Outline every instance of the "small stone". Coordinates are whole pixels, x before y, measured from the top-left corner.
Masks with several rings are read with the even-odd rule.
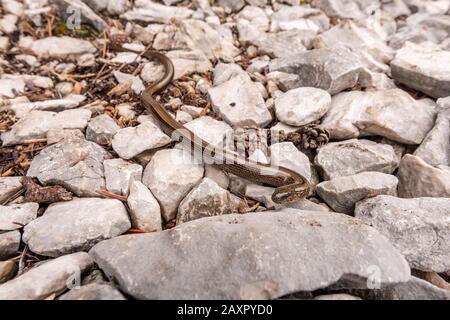
[[[355,210],[355,216],[375,228],[387,237],[391,242],[406,258],[411,268],[425,271],[444,272],[450,269],[450,230],[449,226],[450,220],[449,212],[450,204],[450,198],[425,198],[403,199],[385,195],[357,202]]]
[[[271,30],[273,32],[277,31],[300,30],[306,30],[311,31],[315,34],[329,29],[329,18],[320,10],[303,6],[282,6],[280,9],[273,13],[272,17]]]
[[[149,83],[153,83],[161,79],[164,74],[164,69],[163,65],[160,64],[152,61],[145,64],[140,74],[140,76],[145,82]]]
[[[3,79],[4,78],[0,79],[0,97],[14,98],[15,97],[21,93],[25,91],[25,83],[23,80]]]
[[[69,82],[59,82],[55,87],[56,91],[58,92],[60,96],[65,97],[69,95],[73,92],[74,86]]]
[[[231,126],[252,126],[263,127],[272,121],[272,117],[264,102],[262,95],[248,75],[244,73],[234,77],[218,86],[211,88],[208,92],[214,111],[221,115]]]
[[[196,164],[191,158],[191,154],[179,149],[169,149],[156,152],[147,166],[144,171],[143,178],[143,183],[148,187],[159,202],[164,219],[168,221],[175,218],[178,206],[181,201],[194,186],[203,178],[204,170],[203,165]]]
[[[78,196],[98,196],[97,191],[105,188],[103,161],[112,157],[110,154],[97,144],[83,139],[65,139],[58,143],[44,148],[33,160],[29,168],[26,176],[36,177],[43,185],[52,184],[61,185],[74,193]]]
[[[143,152],[144,151],[161,147],[171,142],[171,139],[165,134],[155,125],[151,122],[145,122],[135,127],[129,127],[121,129],[118,132],[114,137],[112,141],[112,147],[122,159],[130,159]]]
[[[105,173],[106,185],[106,189],[111,192],[118,194],[124,195],[128,195],[130,187],[134,181],[141,181],[143,169],[141,165],[133,163],[131,163],[121,159],[106,159],[103,163]]]
[[[113,74],[119,84],[123,83],[130,80],[132,81],[131,88],[135,94],[139,95],[145,88],[145,86],[140,78],[140,77],[118,71],[114,71]]]
[[[18,251],[20,246],[21,238],[21,234],[19,231],[15,230],[15,231],[0,233],[0,261],[8,259],[18,255]]]
[[[127,64],[134,63],[134,62],[138,63],[141,61],[141,57],[136,53],[132,52],[119,52],[111,61],[112,63],[121,64]]]
[[[399,196],[405,198],[430,197],[450,197],[450,167],[446,166],[433,167],[417,156],[406,154],[400,162],[398,173],[399,184],[398,191]]]
[[[130,209],[130,215],[132,223],[132,227],[147,232],[161,231],[162,227],[161,210],[158,202],[156,199],[146,186],[139,181],[135,181],[131,184],[130,193],[127,202]]]
[[[269,149],[271,162],[272,165],[286,167],[302,175],[307,180],[310,182],[312,178],[311,165],[308,158],[305,154],[298,150],[292,142],[283,142],[281,143],[272,144]]]
[[[277,117],[279,120],[289,125],[296,126],[301,126],[310,123],[319,119],[328,111],[331,103],[331,96],[325,90],[314,88],[298,88],[289,91],[283,94],[275,100],[275,109]]]
[[[216,147],[220,147],[224,145],[224,140],[227,135],[231,133],[232,129],[226,122],[216,120],[211,117],[207,116],[203,116],[198,118],[191,121],[185,125],[186,128],[211,145]]]
[[[212,65],[205,54],[201,51],[197,50],[188,51],[180,50],[172,50],[167,53],[167,55],[172,61],[174,65],[175,69],[174,79],[178,79],[183,76],[187,76],[193,73],[207,73],[212,69]]]
[[[84,109],[74,109],[60,112],[59,113],[47,111],[32,111],[28,113],[11,127],[11,129],[1,134],[1,138],[4,146],[19,144],[30,139],[38,139],[45,138],[47,132],[52,129],[83,129],[86,127],[91,115],[91,111]]]
[[[87,253],[81,252],[76,253],[60,257],[56,259],[50,260],[31,269],[22,275],[0,285],[0,300],[42,300],[54,294],[58,294],[66,290],[72,280],[81,273],[93,267],[94,263],[91,257]]]
[[[337,142],[333,142],[321,147],[314,161],[316,165],[320,168],[324,179],[328,180],[343,176],[348,176],[367,171],[373,171],[391,174],[398,166],[398,159],[392,146],[363,139],[352,139],[347,141]]]
[[[111,285],[106,284],[92,283],[93,284],[84,285],[78,288],[71,289],[70,291],[60,296],[57,300],[126,300],[122,293]]]
[[[412,43],[406,43],[397,53],[394,60],[391,63],[392,77],[397,81],[406,85],[411,88],[421,91],[432,97],[436,98],[445,97],[450,95],[450,51],[444,51],[435,46],[416,45]]]
[[[189,105],[182,105],[180,109],[181,110],[185,112],[190,114],[193,118],[198,118],[202,114],[203,108]]]
[[[111,117],[106,114],[103,114],[98,116],[91,119],[86,129],[86,139],[102,145],[108,145],[111,143],[112,139],[117,132],[121,129],[117,123]]]
[[[54,85],[52,79],[48,77],[41,76],[35,75],[31,75],[23,74],[21,75],[3,74],[1,79],[8,79],[20,82],[23,81],[25,82],[27,86],[32,87],[38,87],[44,89],[53,89]]]
[[[39,203],[31,203],[16,204],[12,204],[8,206],[0,206],[0,230],[5,231],[20,229],[29,223],[37,217],[37,212],[39,208]]]
[[[0,20],[0,31],[3,33],[7,34],[11,34],[17,30],[17,26],[16,25],[18,21],[18,17],[16,15],[10,14],[5,14]]]
[[[189,192],[179,205],[177,219],[177,225],[182,223],[201,218],[207,217],[234,213],[238,212],[239,206],[243,201],[226,190],[221,188],[212,180],[205,177],[200,183]]]
[[[50,37],[37,40],[33,42],[31,48],[32,52],[40,57],[59,58],[63,58],[72,59],[85,53],[94,53],[98,50],[88,41],[65,36],[61,37]]]
[[[217,185],[223,189],[228,189],[229,183],[229,179],[227,175],[224,171],[213,165],[206,165],[205,168],[205,178],[208,178],[214,181]]]
[[[7,200],[22,188],[21,179],[21,177],[17,176],[14,177],[0,177],[0,203],[5,203],[3,202]]]
[[[315,49],[313,50],[272,60],[269,65],[269,72],[278,71],[290,74],[293,77],[287,82],[282,82],[283,86],[288,90],[300,87],[311,87],[320,88],[326,90],[332,95],[356,85],[361,69],[361,65],[356,57],[350,51],[344,50]]]
[[[317,184],[317,193],[334,211],[349,214],[353,214],[356,202],[377,195],[389,195],[396,196],[398,180],[395,176],[377,172],[362,172],[355,175],[340,177]]]
[[[192,116],[189,113],[179,110],[176,113],[176,115],[175,120],[180,123],[183,124],[185,124],[193,120]]]
[[[84,139],[84,135],[82,131],[78,129],[50,129],[47,133],[46,135],[47,145],[49,145],[57,143],[63,140],[64,139]]]
[[[11,279],[14,275],[17,269],[16,262],[11,260],[7,260],[9,261],[0,261],[0,284],[4,283]]]
[[[134,111],[132,106],[128,104],[121,104],[115,107],[117,111],[119,116],[123,117],[127,120],[132,120],[136,118],[136,112]]]
[[[237,12],[242,9],[245,5],[245,1],[243,0],[218,0],[217,3],[217,5],[224,8],[230,12]]]
[[[214,86],[218,86],[226,82],[234,77],[243,73],[244,73],[242,67],[237,64],[233,63],[224,63],[220,62],[215,66],[214,71],[214,75],[213,82]]]
[[[51,204],[46,210],[44,215],[36,219],[25,227],[22,240],[29,246],[30,250],[38,254],[46,256],[55,257],[69,253],[80,251],[88,250],[95,244],[100,241],[120,235],[127,231],[131,226],[125,206],[119,200],[113,199],[89,198],[76,198],[70,201]]]
[[[267,55],[274,58],[279,58],[288,57],[294,55],[300,54],[307,51],[305,44],[310,44],[314,34],[314,32],[311,36],[311,33],[307,31],[306,34],[310,33],[310,36],[305,36],[305,31],[292,30],[288,31],[284,31],[276,33],[266,33],[258,37],[251,43],[258,47],[258,53],[261,55]]]
[[[167,6],[157,3],[145,1],[140,1],[135,5],[133,9],[126,12],[121,15],[121,18],[131,21],[155,22],[160,23],[169,24],[171,19],[175,19],[179,21],[182,21],[191,17],[194,11],[191,10],[185,7]]]
[[[77,65],[81,67],[92,67],[96,64],[95,55],[91,53],[86,53],[84,54],[83,54],[78,57],[77,58]]]
[[[79,106],[86,98],[85,96],[81,95],[72,95],[61,99],[49,100],[45,101],[31,102],[12,104],[7,108],[12,110],[19,119],[23,117],[32,111],[36,110],[47,111],[57,111],[57,112],[75,108]]]

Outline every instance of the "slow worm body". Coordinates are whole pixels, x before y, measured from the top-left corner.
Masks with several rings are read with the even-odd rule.
[[[303,176],[294,171],[284,167],[278,166],[277,167],[261,163],[252,162],[231,151],[216,148],[205,141],[201,139],[174,119],[153,97],[158,92],[165,88],[172,81],[174,74],[174,67],[170,59],[163,54],[156,51],[148,50],[141,55],[151,60],[155,59],[164,65],[165,73],[161,79],[153,85],[146,88],[141,95],[141,101],[147,111],[153,114],[161,123],[166,134],[173,137],[174,132],[180,142],[187,143],[194,155],[199,154],[203,156],[202,160],[206,160],[226,172],[231,173],[256,183],[263,184],[275,187],[272,198],[275,203],[284,203],[296,201],[306,196],[309,190],[309,183]]]

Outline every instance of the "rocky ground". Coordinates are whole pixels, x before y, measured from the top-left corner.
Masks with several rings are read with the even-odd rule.
[[[308,0],[195,0],[116,0],[1,0],[0,20],[0,299],[450,299],[450,142],[450,0]],[[175,81],[156,98],[179,121],[209,143],[221,146],[230,133],[247,137],[243,151],[251,159],[284,166],[303,174],[313,187],[306,199],[281,207],[270,200],[273,189],[224,173],[213,166],[186,159],[186,151],[163,132],[158,121],[145,113],[138,99],[145,86],[158,80],[163,72],[162,66],[141,56],[148,47],[167,53],[175,65]],[[273,144],[248,138],[249,132],[282,132],[286,139]],[[111,43],[122,44],[138,53],[113,51]]]

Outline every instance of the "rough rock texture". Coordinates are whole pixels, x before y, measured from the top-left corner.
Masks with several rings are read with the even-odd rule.
[[[51,204],[46,211],[44,215],[36,219],[25,227],[23,237],[23,241],[28,244],[31,251],[42,255],[54,257],[82,250],[88,250],[95,244],[100,241],[120,235],[127,231],[131,226],[126,209],[120,201],[113,199],[89,198],[77,198],[70,201]]]
[[[378,172],[364,172],[353,175],[335,178],[331,180],[320,183],[316,186],[318,195],[333,209],[338,212],[353,214],[355,203],[366,198],[378,195],[389,195],[396,196],[398,180],[395,176]]]
[[[144,171],[143,178],[143,183],[148,187],[159,202],[161,206],[163,216],[167,221],[175,218],[178,206],[180,202],[192,188],[202,179],[204,172],[204,167],[191,159],[191,154],[179,149],[160,150],[154,155]]]
[[[121,18],[132,21],[154,22],[161,23],[169,23],[171,18],[175,18],[181,21],[190,17],[193,13],[193,11],[184,7],[165,6],[161,4],[148,1],[139,1],[132,10],[128,11],[121,15]]]
[[[7,146],[21,143],[26,140],[33,139],[45,138],[47,132],[52,129],[83,129],[86,127],[91,116],[91,112],[86,109],[75,109],[59,112],[59,113],[47,111],[31,111],[12,126],[10,130],[1,134],[1,138],[3,142],[3,146]]]
[[[110,154],[98,145],[92,142],[81,139],[66,139],[58,143],[47,147],[40,152],[33,160],[26,176],[37,177],[42,184],[56,184],[61,185],[73,192],[78,196],[98,196],[97,191],[105,187],[103,160],[111,158]]]
[[[139,229],[148,232],[161,231],[162,227],[161,211],[159,203],[146,186],[139,181],[134,181],[131,185],[130,190],[130,194],[127,200],[128,207],[130,208],[130,212],[129,212],[133,228]]]
[[[86,53],[94,53],[98,50],[90,42],[85,40],[68,37],[62,36],[64,37],[50,37],[37,40],[33,42],[31,47],[31,51],[40,57],[59,58],[76,58],[76,57]]]
[[[157,126],[150,122],[146,122],[134,127],[129,127],[121,129],[114,137],[112,141],[112,147],[122,159],[130,159],[144,151],[160,147],[170,143],[171,139],[158,128]]]
[[[31,102],[14,103],[7,107],[15,113],[16,117],[21,118],[31,111],[35,110],[48,111],[62,111],[78,107],[86,98],[85,96],[81,95],[70,95],[62,99],[56,99],[43,101]]]
[[[207,116],[203,116],[186,123],[185,127],[191,131],[203,140],[214,146],[223,146],[224,139],[226,135],[232,131],[232,128],[225,122],[216,120],[211,117]]]
[[[391,243],[404,255],[412,268],[425,271],[443,272],[450,269],[450,217],[449,213],[450,203],[450,198],[424,198],[404,199],[383,195],[358,202],[355,209],[355,216],[374,227],[390,239]]]
[[[402,90],[398,89],[384,90],[364,92],[358,91],[344,92],[334,96],[331,105],[329,112],[324,117],[321,125],[330,132],[331,138],[340,140],[359,137],[365,135],[379,135],[394,141],[407,144],[419,144],[430,130],[434,123],[435,112],[433,107],[424,104],[419,100],[413,99],[409,94]]]
[[[363,139],[352,139],[346,141],[330,143],[320,148],[314,162],[321,170],[325,180],[329,180],[338,177],[351,175],[366,171],[374,171],[391,174],[398,166],[398,159],[392,146],[386,144],[376,143],[372,141]]]
[[[247,74],[240,74],[227,81],[208,90],[208,93],[214,110],[224,118],[231,126],[265,126],[273,119],[265,104],[262,96],[256,85],[251,80]]]
[[[135,181],[141,181],[143,169],[141,165],[135,163],[131,163],[126,161],[122,159],[108,159],[103,162],[104,169],[105,173],[106,183],[106,189],[109,191],[117,194],[128,195],[131,184]]]
[[[57,299],[62,300],[126,300],[122,293],[111,285],[105,284],[94,283],[86,285],[76,288],[75,288],[66,293],[62,295]]]
[[[275,110],[278,119],[284,123],[294,126],[301,126],[320,119],[329,109],[331,102],[331,97],[327,92],[321,89],[313,88],[298,88],[289,91],[279,96],[275,101]]]
[[[280,83],[285,90],[289,90],[299,87],[314,87],[326,90],[332,95],[356,85],[361,68],[359,61],[355,58],[351,52],[343,50],[318,49],[273,60],[269,65],[270,72],[278,71],[294,75],[293,81]]]
[[[244,202],[236,196],[218,186],[214,181],[208,178],[204,178],[200,183],[189,192],[179,205],[177,219],[177,224],[178,224],[205,217],[227,214],[238,213],[239,205]]]
[[[428,197],[450,197],[450,168],[445,166],[434,167],[428,164],[420,158],[410,154],[406,154],[401,160],[398,172],[399,185],[398,186],[398,195],[405,198]]]
[[[86,139],[97,143],[102,145],[106,145],[110,144],[113,137],[120,129],[119,125],[109,116],[106,114],[102,114],[102,115],[92,118],[89,123],[86,129]]]
[[[37,217],[37,212],[39,208],[39,204],[30,202],[29,203],[17,204],[13,204],[6,206],[0,206],[0,230],[5,231],[20,229],[29,223]]]
[[[58,294],[66,290],[68,286],[74,278],[80,277],[80,274],[92,267],[94,263],[89,255],[83,252],[79,252],[73,254],[67,255],[51,260],[31,269],[22,275],[4,284],[0,285],[0,300],[14,300],[18,299],[27,300],[42,300],[54,294]]]
[[[21,239],[21,235],[19,231],[15,230],[15,231],[0,233],[0,261],[8,259],[18,254]]]
[[[8,199],[22,188],[21,179],[21,177],[0,177],[0,204],[7,200]]]
[[[415,89],[423,92],[432,97],[436,98],[445,97],[450,95],[450,51],[441,50],[438,46],[418,45],[411,43],[406,43],[397,53],[391,64],[392,76],[395,80]]]
[[[297,172],[307,179],[311,183],[313,178],[312,176],[313,174],[311,169],[311,165],[308,158],[305,154],[298,150],[292,142],[283,142],[271,145],[269,149],[270,153],[270,163],[273,165],[286,167]]]
[[[102,242],[96,245],[89,253],[108,276],[115,278],[121,290],[136,298],[149,299],[271,299],[298,291],[311,291],[337,282],[344,283],[348,287],[365,288],[367,279],[371,274],[371,266],[376,265],[381,270],[380,281],[382,286],[408,281],[410,277],[409,267],[404,259],[383,236],[373,229],[348,216],[324,212],[311,212],[286,209],[281,212],[252,213],[243,215],[225,215],[195,220],[166,231],[143,235],[129,235]],[[165,270],[164,278],[154,270]],[[183,265],[183,268],[166,268],[175,265]]]
[[[12,260],[9,260],[5,261],[0,261],[0,284],[1,284],[13,278],[17,269],[16,262]]]

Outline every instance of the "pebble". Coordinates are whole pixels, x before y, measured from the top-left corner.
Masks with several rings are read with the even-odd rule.
[[[114,159],[108,159],[103,162],[104,169],[105,173],[106,185],[106,189],[111,192],[122,195],[128,195],[131,185],[136,181],[141,181],[143,169],[141,165],[135,163],[131,163],[119,158]]]
[[[0,230],[5,231],[9,231],[23,228],[25,226],[37,217],[37,213],[39,208],[39,204],[30,202],[29,203],[17,204],[13,204],[6,206],[0,206]]]
[[[88,41],[65,36],[61,37],[49,37],[37,40],[33,42],[30,49],[33,53],[42,58],[54,58],[73,59],[83,54],[88,53],[94,53],[98,50]]]
[[[127,203],[130,209],[130,216],[133,228],[139,229],[148,232],[162,231],[162,226],[161,209],[159,203],[147,187],[139,181],[132,181],[130,188],[130,194],[127,200]]]
[[[15,231],[11,231],[0,233],[0,261],[6,260],[13,257],[18,255],[18,251],[20,246],[21,240],[21,233],[17,230],[13,230]]]
[[[94,142],[101,145],[107,145],[111,144],[112,139],[117,132],[121,129],[114,119],[106,114],[102,114],[91,119],[86,129],[86,139]]]

